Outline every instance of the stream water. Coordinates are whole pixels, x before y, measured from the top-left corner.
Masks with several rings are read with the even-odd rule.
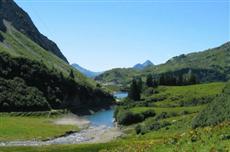
[[[120,99],[126,98],[128,95],[128,93],[126,92],[115,92],[114,95],[115,98]]]
[[[81,130],[80,132],[74,133],[71,134],[66,136],[60,137],[46,141],[35,141],[37,140],[31,141],[33,140],[27,141],[16,141],[4,142],[0,142],[0,146],[39,146],[43,145],[60,144],[75,144],[82,143],[105,142],[111,140],[121,135],[122,134],[120,130],[114,126],[114,120],[113,116],[114,112],[114,109],[108,109],[110,110],[105,110],[97,112],[94,114],[88,116],[84,116],[83,118],[90,121],[90,126],[86,129]],[[120,92],[115,94],[116,98],[123,98],[127,96],[127,93]]]
[[[102,126],[113,127],[114,125],[114,119],[113,117],[114,113],[114,109],[110,109],[108,110],[100,111],[92,115],[86,116],[84,117],[88,120],[89,120],[92,126]]]

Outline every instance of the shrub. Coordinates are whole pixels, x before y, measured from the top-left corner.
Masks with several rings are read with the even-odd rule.
[[[137,125],[135,128],[136,134],[140,134],[142,131],[141,125]]]
[[[172,112],[168,115],[171,117],[179,116],[178,115],[178,113],[174,112]]]
[[[140,122],[144,120],[144,118],[142,114],[135,114],[127,110],[122,110],[124,109],[120,110],[119,111],[117,114],[116,119],[119,124],[124,125],[128,125]]]
[[[144,124],[140,125],[137,125],[135,129],[136,133],[138,134],[142,133],[140,134],[144,134],[150,131],[156,131],[160,129],[171,125],[172,124],[166,121],[162,121],[164,122],[156,121],[155,119],[151,119],[151,118],[147,120],[146,120]]]
[[[154,117],[156,114],[154,110],[149,110],[142,112],[143,117],[144,115],[144,119],[148,118],[149,117]]]
[[[166,121],[160,122],[156,121],[154,122],[148,126],[149,130],[157,131],[158,130],[164,127],[171,125],[172,124]]]
[[[185,115],[189,114],[189,111],[184,110],[180,112],[179,115]]]
[[[216,97],[213,101],[214,102],[209,103],[207,107],[199,113],[192,123],[192,127],[194,128],[206,126],[212,125],[216,125],[224,121],[229,121],[230,119],[230,91],[229,93],[230,87],[230,83],[228,83],[224,89],[222,94]]]
[[[164,112],[160,113],[160,114],[156,116],[156,120],[158,120],[168,118],[170,117],[168,113],[167,112]]]

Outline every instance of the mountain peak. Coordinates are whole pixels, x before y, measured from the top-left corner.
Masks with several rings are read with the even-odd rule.
[[[147,66],[154,65],[150,60],[145,61],[142,65],[144,66]]]
[[[28,37],[40,46],[46,50],[51,52],[66,62],[68,62],[64,55],[63,55],[58,47],[54,42],[50,40],[42,34],[39,31],[36,27],[31,19],[27,13],[22,9],[12,0],[0,0],[0,30],[4,32],[7,30],[6,26],[5,26],[3,21],[5,20],[11,23],[13,27]]]
[[[139,63],[132,67],[137,70],[142,70],[146,68],[147,67],[154,65],[150,60],[146,60],[143,64]]]

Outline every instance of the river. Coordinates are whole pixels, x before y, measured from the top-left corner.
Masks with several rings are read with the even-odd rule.
[[[120,92],[115,92],[114,95],[115,98],[120,99],[126,98],[128,95],[128,93],[127,92],[123,92],[119,91]]]
[[[86,143],[90,143],[107,142],[122,135],[122,133],[118,127],[117,129],[114,125],[114,117],[113,119],[114,109],[112,108],[108,110],[104,110],[100,111],[88,116],[81,117],[81,119],[84,119],[90,122],[90,124],[88,128],[84,129],[79,132],[70,134],[66,136],[60,137],[46,141],[35,141],[37,140],[29,141],[16,141],[4,142],[0,142],[0,146],[39,146],[43,145],[62,144],[73,144]],[[118,92],[114,94],[115,97],[120,99],[126,97],[127,93],[122,92]],[[75,117],[72,121],[78,121]]]
[[[112,108],[108,110],[106,110],[100,111],[95,113],[95,114],[87,116],[84,117],[88,120],[89,120],[92,126],[100,126],[104,125],[102,126],[113,127],[114,125],[114,119],[113,117],[114,113],[114,109]]]

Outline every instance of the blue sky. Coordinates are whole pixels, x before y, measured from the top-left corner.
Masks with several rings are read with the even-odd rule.
[[[41,32],[52,40],[56,42],[59,47],[70,63],[77,63],[89,69],[96,71],[101,71],[119,67],[129,67],[139,62],[143,62],[148,59],[157,64],[163,63],[174,56],[195,51],[200,51],[220,45],[230,40],[230,1],[228,0],[142,0],[134,0],[39,0],[15,0],[21,7],[28,12],[35,24]]]

